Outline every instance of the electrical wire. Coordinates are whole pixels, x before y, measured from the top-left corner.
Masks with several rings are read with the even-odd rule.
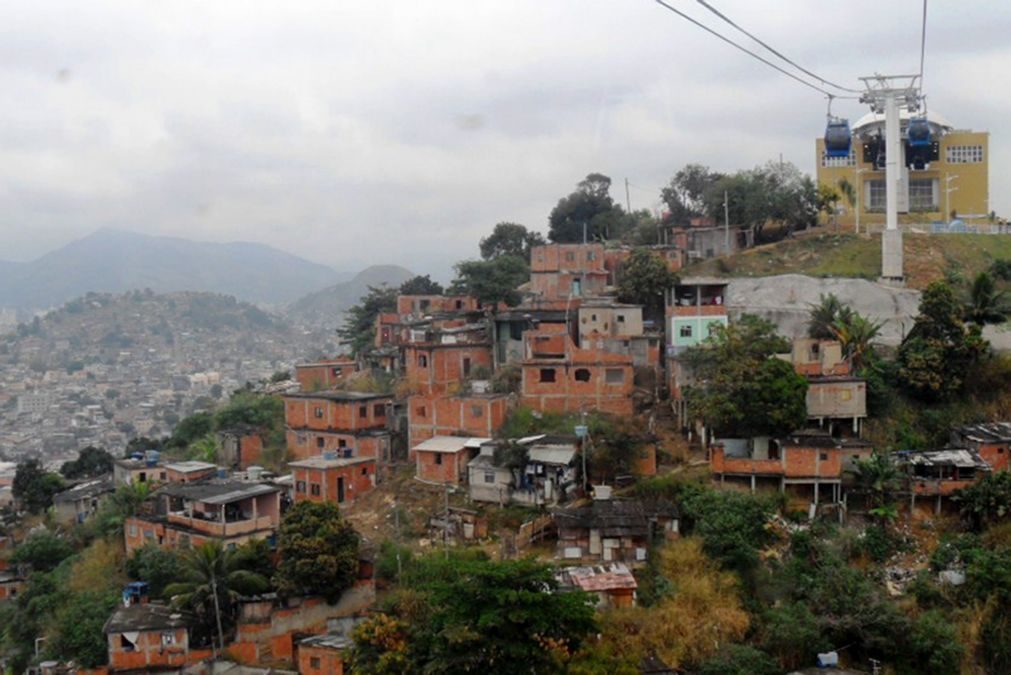
[[[818,86],[788,71],[756,53],[742,46],[711,28],[672,6],[662,0],[653,0],[658,4],[730,45],[785,75],[825,96],[840,99],[858,99],[858,96],[841,96],[833,94]]]
[[[925,50],[926,23],[927,17],[927,0],[923,0],[922,26],[921,33],[921,50],[920,57],[919,80],[919,87],[922,92],[923,81]]]
[[[784,61],[788,63],[797,69],[823,84],[844,91],[852,93],[863,93],[863,91],[840,85],[821,77],[809,70],[801,66],[765,42],[736,23],[705,0],[697,0],[697,2],[721,19]]]

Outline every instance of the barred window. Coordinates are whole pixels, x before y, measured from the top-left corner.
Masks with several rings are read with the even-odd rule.
[[[848,157],[828,157],[823,150],[821,158],[821,166],[824,168],[832,168],[855,167],[856,163],[855,148],[851,146],[850,153]]]
[[[921,211],[935,211],[938,209],[936,183],[936,179],[911,179],[909,182],[909,206],[910,210]]]
[[[983,145],[954,145],[946,147],[945,159],[947,163],[953,164],[982,163],[984,159]]]
[[[884,210],[886,206],[886,192],[885,181],[882,179],[875,179],[865,181],[865,192],[866,198],[865,207],[870,210]]]

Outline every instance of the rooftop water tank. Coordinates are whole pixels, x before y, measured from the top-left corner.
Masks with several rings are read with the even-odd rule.
[[[262,466],[252,465],[247,468],[247,476],[249,480],[256,481],[260,480],[262,476],[264,469]]]

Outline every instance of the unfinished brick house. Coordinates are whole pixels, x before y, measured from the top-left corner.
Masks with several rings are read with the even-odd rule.
[[[388,412],[393,403],[393,395],[375,393],[334,391],[325,392],[289,394],[284,396],[286,433],[286,442],[289,453],[297,460],[321,455],[326,451],[334,451],[345,457],[371,457],[382,463],[391,461],[391,434],[388,427]]]
[[[435,436],[493,436],[502,425],[512,407],[513,397],[508,394],[482,393],[469,393],[449,396],[412,396],[408,398],[409,442],[411,446]]]
[[[356,360],[348,356],[344,356],[310,363],[296,364],[294,368],[295,372],[295,379],[299,382],[302,392],[311,392],[329,389],[344,381],[348,377],[358,371]]]
[[[953,446],[967,448],[976,452],[988,463],[993,471],[1007,471],[1009,467],[1009,462],[1008,458],[1011,453],[1011,423],[1005,422],[994,422],[960,427],[953,430],[950,439]]]
[[[526,353],[522,366],[521,404],[538,411],[567,413],[594,410],[620,415],[632,415],[634,411],[632,396],[634,386],[632,357],[606,351],[591,338],[592,346],[584,349],[576,346],[567,334],[542,331],[529,331],[525,333]]]
[[[166,605],[150,604],[146,602],[117,607],[104,626],[108,647],[109,671],[148,672],[185,666],[212,657],[212,649],[193,649],[190,644],[188,626],[195,620],[192,616]]]
[[[220,430],[216,433],[219,445],[219,457],[222,464],[236,470],[245,470],[250,466],[258,464],[264,447],[264,441],[260,430],[248,425],[242,425]]]
[[[292,473],[294,489],[294,499],[296,503],[303,501],[328,502],[339,504],[352,503],[375,487],[377,477],[376,459],[367,457],[343,458],[328,450],[323,455],[290,462],[288,466]]]
[[[127,555],[149,542],[164,548],[196,546],[210,540],[217,540],[230,549],[252,539],[264,539],[273,544],[280,521],[280,489],[272,485],[215,479],[191,484],[165,485],[156,493],[152,512],[129,517],[123,525]]]
[[[777,440],[764,438],[748,439],[722,439],[714,441],[709,448],[709,460],[714,480],[718,480],[721,486],[727,483],[746,483],[754,491],[759,487],[774,487],[780,491],[805,500],[816,506],[821,502],[838,503],[842,498],[847,475],[855,471],[857,461],[870,457],[873,449],[870,443],[857,439],[833,437],[824,430],[803,430]]]
[[[478,312],[482,310],[482,303],[475,298],[464,295],[400,295],[397,299],[397,305],[396,312],[402,320],[410,318],[419,318],[427,316]]]
[[[489,371],[493,366],[491,342],[486,323],[470,324],[451,328],[418,330],[413,332],[409,343],[402,347],[404,357],[405,377],[415,395],[438,396],[456,393],[462,381],[472,376],[476,369],[481,368]]]
[[[218,467],[213,463],[191,460],[176,462],[165,464],[166,482],[182,484],[200,481],[215,476],[218,472]]]
[[[604,261],[604,245],[597,243],[590,244],[551,244],[533,247],[531,251],[531,273],[529,289],[534,296],[550,300],[562,300],[581,297],[602,295],[606,290],[610,277]]]
[[[428,482],[441,484],[448,483],[456,485],[464,482],[467,477],[467,465],[479,450],[482,444],[491,440],[490,438],[481,438],[450,436],[437,436],[413,446],[412,451],[416,464],[416,478]]]
[[[661,364],[660,359],[661,337],[659,332],[652,330],[647,331],[643,318],[643,311],[641,306],[598,300],[589,300],[580,304],[577,313],[579,346],[584,348],[595,345],[609,352],[632,356],[634,367],[659,369]]]
[[[565,332],[575,316],[574,312],[578,309],[579,303],[574,301],[567,309],[565,302],[561,302],[557,308],[531,307],[527,303],[495,314],[495,353],[496,365],[519,364],[524,360],[525,351],[523,333],[529,330],[546,330],[550,332]]]
[[[894,453],[898,465],[906,474],[910,495],[910,509],[915,508],[917,498],[933,498],[935,510],[939,514],[954,492],[967,487],[991,472],[991,467],[976,451],[964,448],[946,448],[938,451],[905,451]]]

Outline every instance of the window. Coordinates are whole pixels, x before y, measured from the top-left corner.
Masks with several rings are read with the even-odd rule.
[[[617,314],[619,315],[616,315],[616,322],[619,323],[625,323],[625,315],[621,314]]]
[[[688,325],[682,325],[679,330],[679,336],[683,338],[691,338],[693,333],[692,326]]]
[[[945,159],[947,163],[955,164],[972,163],[982,163],[984,158],[983,148],[982,145],[954,145],[946,147]]]
[[[320,485],[316,483],[310,483],[310,494],[314,496],[319,496],[321,493]]]
[[[909,209],[915,211],[935,211],[938,209],[937,190],[937,181],[934,179],[909,179]]]
[[[306,482],[304,481],[297,481],[296,484],[296,492],[299,493],[305,493],[306,489]]]
[[[712,336],[716,330],[716,326],[719,325],[717,322],[712,322],[707,325],[707,334],[708,336]]]
[[[590,382],[591,374],[589,370],[584,368],[580,368],[575,370],[574,375],[574,379],[579,382]]]
[[[333,367],[331,370],[332,375],[335,377],[339,377],[342,373],[342,368],[340,367]]]
[[[419,367],[423,368],[427,367],[428,363],[427,356],[423,354],[419,354],[417,361]]]
[[[469,375],[471,370],[471,361],[470,357],[464,357],[462,361],[462,366],[463,374],[465,377]]]
[[[610,368],[605,370],[605,380],[607,384],[623,384],[625,380],[625,375],[623,369],[616,369]]]
[[[850,401],[852,398],[852,393],[849,389],[844,389],[840,391],[840,397],[839,397],[841,401]]]
[[[424,406],[418,406],[416,410],[416,413],[418,417],[422,418],[426,417],[426,407]]]
[[[136,651],[136,644],[128,639],[126,635],[120,634],[120,646],[123,652],[131,652]]]
[[[135,524],[130,524],[128,527],[128,536],[132,537],[136,537],[137,535],[137,529]]]
[[[471,408],[472,417],[479,418],[483,416],[483,407],[480,405],[472,405]]]
[[[347,447],[347,443],[346,439],[341,438],[343,439],[338,439],[338,448],[345,448]]]
[[[435,464],[440,466],[443,462],[443,458],[442,453],[436,453],[435,456]]]
[[[884,179],[865,180],[865,208],[869,210],[876,210],[883,211],[886,206],[886,188]]]
[[[593,261],[596,259],[595,252],[591,250],[587,252],[586,257],[587,261]]]
[[[385,404],[375,404],[374,406],[373,413],[376,418],[385,416]]]
[[[368,471],[367,467],[363,468],[362,467],[361,474],[362,476],[366,476],[368,475]]]
[[[318,657],[310,657],[310,668],[317,670],[321,668],[321,659]]]
[[[321,436],[316,438],[316,444],[317,448],[323,448],[325,444],[325,439]]]
[[[485,470],[483,478],[484,482],[490,484],[495,482],[496,473],[492,470]]]
[[[367,419],[368,415],[368,409],[366,405],[361,405],[363,406],[359,406],[359,418],[363,419]]]
[[[575,258],[575,253],[571,251],[565,253],[565,260],[568,262],[574,262]]]
[[[591,320],[595,322],[597,321],[597,316],[596,314],[592,314],[591,316]]]
[[[323,408],[317,405],[314,409],[314,414],[315,418],[322,418],[323,416]]]
[[[420,308],[422,311],[427,310],[430,306],[430,300],[426,299],[422,299],[419,304],[420,304]]]
[[[456,300],[455,302],[455,306],[457,310],[461,310],[463,306],[463,304],[462,300]]]
[[[821,166],[825,168],[853,167],[856,165],[855,150],[855,146],[851,146],[850,153],[848,157],[829,157],[823,152],[821,159]]]
[[[551,383],[556,381],[556,373],[555,369],[551,368],[542,368],[539,373],[540,377],[540,382],[545,383]]]
[[[820,460],[823,461],[827,461],[828,459],[828,454],[826,453],[820,453]]]

